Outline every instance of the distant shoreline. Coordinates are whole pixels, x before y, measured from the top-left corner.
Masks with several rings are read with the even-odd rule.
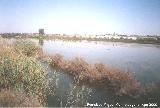
[[[130,39],[126,39],[122,38],[118,39],[112,38],[111,39],[105,38],[95,38],[81,37],[77,37],[61,36],[42,36],[44,35],[38,36],[30,36],[26,35],[28,36],[2,36],[0,37],[7,38],[33,38],[43,40],[43,39],[52,40],[58,39],[59,40],[74,41],[84,41],[82,40],[91,41],[96,41],[111,42],[117,42],[128,43],[132,43],[147,44],[153,44],[160,45],[160,37],[157,38],[157,40],[150,38],[151,37],[146,38],[142,39],[144,38],[139,38],[139,36],[136,40]]]
[[[36,36],[38,37],[32,37],[30,38],[43,39],[52,40],[56,39],[60,40],[73,41],[81,41],[85,40],[88,41],[95,41],[110,42],[117,42],[128,43],[132,43],[147,44],[153,44],[160,45],[160,40],[138,40],[124,39],[112,39],[114,40],[110,39],[106,39],[102,38],[100,39],[94,38],[96,39],[90,38],[83,38],[75,37],[77,38],[67,37],[57,37],[59,36],[55,37],[57,36],[52,37],[48,36],[40,36],[42,37]]]

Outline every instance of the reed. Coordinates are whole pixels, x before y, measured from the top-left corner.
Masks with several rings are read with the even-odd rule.
[[[15,43],[14,46],[14,48],[17,53],[21,53],[27,56],[35,56],[39,53],[40,49],[40,47],[33,42],[29,40],[18,39]]]
[[[42,107],[42,104],[39,103],[38,99],[35,99],[37,98],[27,96],[26,94],[21,92],[17,92],[13,90],[8,90],[2,89],[0,92],[0,107]]]
[[[102,63],[88,64],[85,59],[81,57],[77,57],[73,59],[67,60],[61,55],[59,54],[52,54],[54,55],[50,55],[51,60],[52,60],[51,64],[55,67],[59,67],[58,68],[68,72],[73,75],[79,80],[77,81],[84,82],[82,81],[87,82],[93,84],[100,84],[104,83],[104,86],[107,86],[112,87],[114,92],[118,95],[133,95],[139,91],[140,86],[139,82],[135,79],[135,77],[131,72],[127,72],[121,69],[119,69],[112,67],[108,67]]]
[[[91,89],[86,87],[87,86],[81,85],[83,86],[78,86],[80,85],[75,83],[74,85],[70,85],[70,90],[67,95],[67,102],[65,106],[65,107],[69,107],[67,106],[72,107],[77,107],[84,106],[85,103],[86,105],[88,98],[89,100],[90,93],[93,91]]]
[[[24,49],[17,48],[19,52],[18,53],[15,49],[15,46],[14,46],[2,45],[0,49],[0,89],[8,89],[6,90],[12,89],[16,91],[20,91],[25,93],[26,95],[35,97],[38,99],[40,103],[44,104],[45,98],[47,94],[48,90],[48,78],[47,74],[43,68],[42,68],[41,64],[36,58],[32,57],[29,56],[31,56],[30,54],[32,53],[24,52],[23,53]],[[16,45],[19,46],[21,45]]]

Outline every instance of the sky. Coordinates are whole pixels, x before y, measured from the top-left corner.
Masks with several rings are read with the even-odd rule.
[[[0,32],[20,32],[31,33],[38,32],[38,28],[39,29],[44,27],[45,33],[68,34],[99,34],[114,33],[132,35],[130,34],[147,35],[160,35],[160,0],[0,0]]]

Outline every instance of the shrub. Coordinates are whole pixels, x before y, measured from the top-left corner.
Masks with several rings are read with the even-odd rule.
[[[40,63],[36,59],[32,57],[28,57],[22,54],[16,53],[11,47],[3,46],[0,50],[0,88],[8,89],[12,88],[11,89],[18,91],[24,91],[27,95],[31,95],[38,98],[39,99],[42,103],[46,94],[47,88],[48,87],[47,74],[42,67]]]
[[[0,92],[0,107],[42,107],[42,106],[37,99],[32,97],[28,97],[25,93],[13,91],[14,90],[8,90],[2,89]]]
[[[39,53],[40,47],[33,42],[29,40],[26,40],[20,39],[18,40],[17,40],[14,46],[14,48],[16,51],[17,52],[21,53],[27,56],[33,56],[37,55],[38,51]]]
[[[52,65],[55,66],[62,68],[62,63],[64,66],[64,61],[65,61],[62,55],[58,54],[55,54],[51,56],[52,61]]]
[[[130,72],[126,72],[120,69],[117,69],[113,67],[111,68],[108,67],[102,63],[96,63],[92,65],[87,63],[84,58],[80,57],[79,58],[77,57],[73,59],[69,60],[64,59],[62,55],[58,54],[55,54],[50,56],[51,60],[52,60],[51,64],[55,67],[57,67],[74,75],[78,82],[81,81],[87,81],[88,83],[99,84],[101,83],[108,84],[103,86],[107,86],[112,87],[114,92],[118,95],[132,95],[136,94],[139,90],[140,85],[138,81],[135,79],[134,75]]]
[[[107,77],[106,75],[107,80],[108,78],[110,82],[113,87],[115,92],[116,92],[117,95],[129,95],[133,96],[131,95],[137,95],[135,94],[139,91],[140,87],[140,83],[136,80],[134,75],[130,72],[126,72],[119,69],[113,69],[115,68],[111,69],[107,72],[109,72],[108,75]]]

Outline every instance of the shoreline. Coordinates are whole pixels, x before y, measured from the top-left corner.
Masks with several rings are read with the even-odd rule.
[[[75,37],[77,38],[65,37],[55,37],[57,36],[53,37],[45,36],[39,36],[41,37],[38,36],[36,37],[23,37],[26,38],[35,38],[41,40],[54,40],[59,39],[57,40],[71,41],[90,41],[105,42],[115,42],[130,43],[145,44],[147,44],[160,45],[160,40],[149,41],[147,40],[137,40],[123,39],[125,40],[117,39],[113,39],[115,40],[109,39],[97,39],[83,38],[79,38]]]

